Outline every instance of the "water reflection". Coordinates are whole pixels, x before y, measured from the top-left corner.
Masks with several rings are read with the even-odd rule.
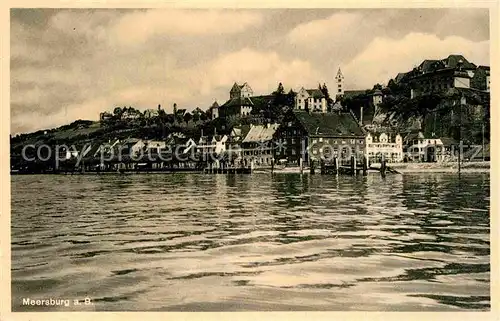
[[[12,306],[14,310],[33,310],[21,304],[23,297],[72,297],[80,294],[95,298],[93,307],[68,307],[36,308],[42,310],[224,310],[422,310],[489,309],[490,246],[489,239],[489,175],[463,175],[459,181],[455,175],[389,175],[384,179],[375,175],[353,177],[291,174],[223,175],[171,174],[161,175],[56,176],[12,176]]]

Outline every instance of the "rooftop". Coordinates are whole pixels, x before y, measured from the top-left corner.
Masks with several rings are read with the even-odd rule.
[[[472,63],[471,63],[461,55],[453,54],[444,59],[442,59],[442,63],[444,63],[446,67],[451,68],[457,68],[461,61],[462,65],[462,68],[467,69],[476,69],[476,65]]]
[[[359,95],[362,95],[366,94],[366,90],[345,90],[344,93],[344,98],[352,98]]]
[[[313,136],[333,136],[337,137],[342,136],[352,136],[359,137],[364,136],[363,130],[355,120],[353,116],[349,113],[310,113],[303,111],[295,110],[294,112],[295,116],[309,134]]]
[[[274,134],[278,128],[280,124],[271,124],[267,125],[253,125],[251,126],[249,131],[245,137],[243,141],[244,143],[247,142],[259,142],[268,141],[272,139]]]
[[[324,98],[325,96],[321,90],[319,89],[306,89],[307,93],[314,98]]]

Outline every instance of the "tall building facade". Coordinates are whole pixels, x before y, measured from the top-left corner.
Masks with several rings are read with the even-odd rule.
[[[344,77],[342,73],[340,67],[335,78],[335,84],[336,84],[335,88],[335,92],[336,96],[343,96],[344,92]]]

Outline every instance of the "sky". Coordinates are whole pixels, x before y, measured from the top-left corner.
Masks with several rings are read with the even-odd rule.
[[[341,68],[347,90],[372,88],[375,83],[385,84],[399,72],[408,71],[425,59],[442,59],[451,54],[462,54],[470,61],[478,65],[489,65],[489,14],[487,9],[452,9],[235,9],[12,9],[10,25],[10,69],[11,133],[16,134],[60,126],[78,119],[98,120],[100,111],[111,111],[118,106],[131,106],[140,110],[155,108],[160,104],[169,113],[174,103],[180,108],[191,110],[199,107],[205,110],[216,100],[220,105],[227,100],[233,83],[248,83],[256,95],[272,93],[281,81],[286,89],[315,88],[324,82],[334,93],[337,70]]]

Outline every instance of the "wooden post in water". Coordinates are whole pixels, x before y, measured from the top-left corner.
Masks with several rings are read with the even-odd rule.
[[[300,173],[303,174],[303,159],[302,156],[299,160]]]
[[[357,160],[356,156],[353,156],[353,175],[354,175],[358,174],[356,173],[357,169]]]
[[[339,173],[339,168],[340,158],[339,160],[336,156],[334,160],[335,162],[335,170],[337,176]]]
[[[274,171],[274,158],[271,158],[271,173],[275,172]]]
[[[366,176],[367,174],[367,160],[366,156],[363,156],[363,176]]]
[[[382,177],[385,177],[386,167],[386,163],[385,156],[386,155],[382,154],[381,162],[381,166],[380,170]]]
[[[320,161],[320,172],[321,174],[325,174],[325,166],[324,161],[322,158]]]
[[[315,174],[315,161],[311,160],[310,165],[310,174]],[[302,174],[302,171],[301,172]]]

